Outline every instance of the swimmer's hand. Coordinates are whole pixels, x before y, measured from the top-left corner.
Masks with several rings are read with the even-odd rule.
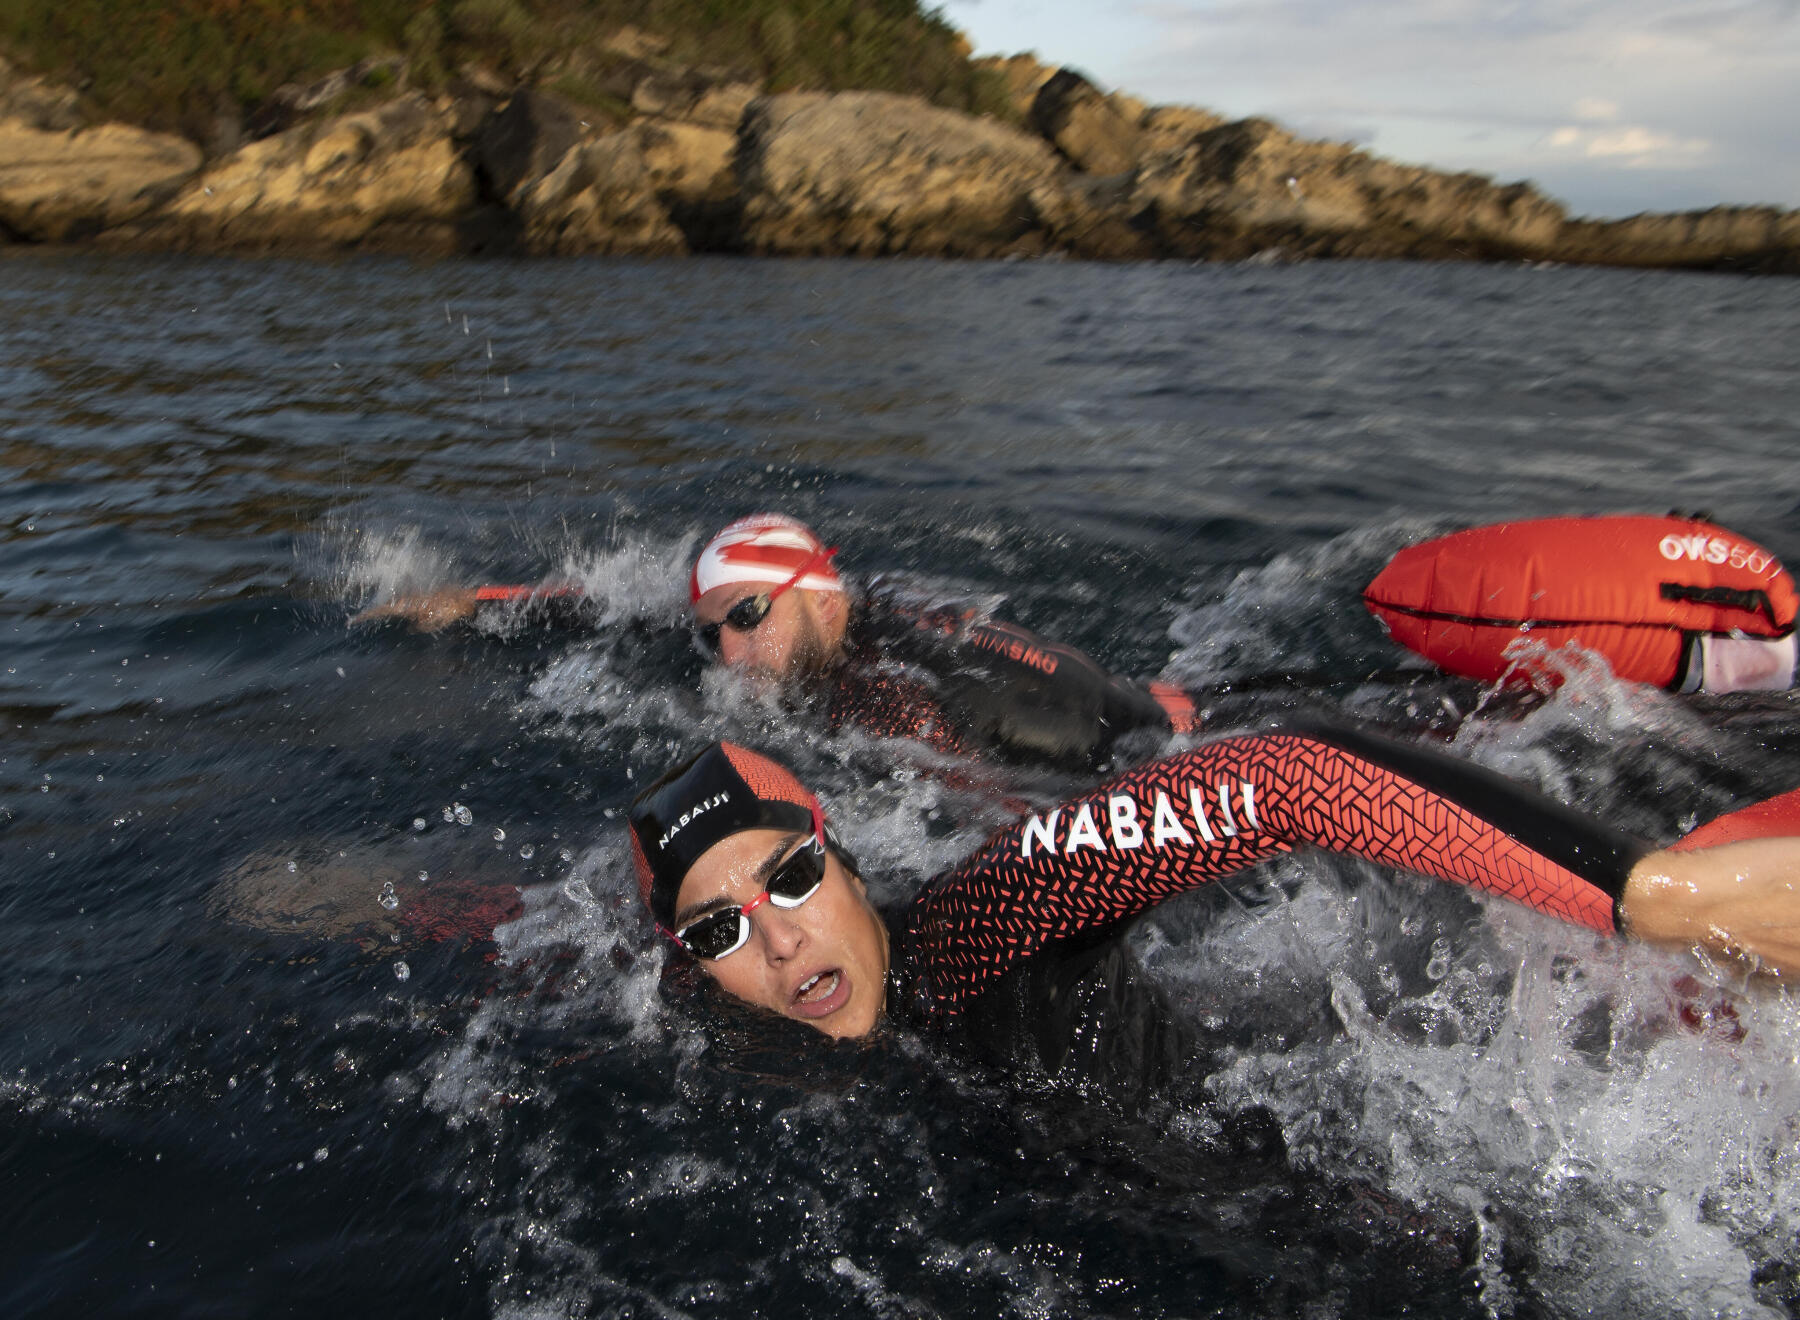
[[[1657,851],[1645,857],[1631,870],[1620,909],[1626,932],[1633,937],[1668,947],[1698,949],[1784,980],[1800,978],[1800,838],[1780,837],[1748,840],[1688,851]]]
[[[435,633],[454,624],[472,619],[476,613],[478,602],[478,589],[471,587],[451,587],[421,595],[402,597],[369,607],[352,616],[348,622],[351,627],[398,618],[407,621],[417,631]]]

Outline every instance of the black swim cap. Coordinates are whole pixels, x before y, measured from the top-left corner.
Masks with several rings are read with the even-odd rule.
[[[672,929],[678,892],[685,875],[708,849],[734,833],[760,828],[811,832],[821,821],[816,800],[788,770],[769,759],[734,744],[718,742],[669,771],[636,798],[630,810],[633,851],[642,897],[661,927]]]

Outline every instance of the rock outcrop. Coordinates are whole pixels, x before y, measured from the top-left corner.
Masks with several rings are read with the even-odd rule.
[[[1557,243],[1566,218],[1561,207],[1524,184],[1500,186],[1481,176],[1443,173],[1389,163],[1343,145],[1300,141],[1267,120],[1251,119],[1203,130],[1181,142],[1149,152],[1133,184],[1133,203],[1161,249],[1191,257],[1242,258],[1270,248],[1298,256],[1514,258],[1546,255]]]
[[[521,246],[536,253],[615,253],[670,254],[721,249],[735,229],[736,193],[731,161],[735,138],[724,130],[696,125],[662,125],[642,123],[570,150],[552,171],[522,189],[518,201]]]
[[[1800,212],[1767,207],[1723,207],[1681,214],[1647,214],[1616,221],[1573,221],[1560,236],[1559,254],[1563,260],[1609,265],[1706,268],[1720,264],[1720,254],[1728,254],[1731,268],[1748,272],[1800,274]]]
[[[552,172],[587,135],[580,113],[562,98],[536,89],[524,88],[478,122],[471,139],[471,156],[491,195],[506,203],[512,202],[526,184]]]
[[[1125,174],[1139,164],[1141,107],[1128,105],[1122,109],[1078,73],[1064,68],[1042,83],[1033,99],[1025,121],[1032,130],[1055,147],[1078,171],[1097,175]]]
[[[1752,207],[1604,222],[1577,220],[1530,186],[1392,163],[1343,144],[1302,140],[1262,118],[1231,122],[1194,107],[1153,107],[1026,56],[984,63],[1005,85],[1021,126],[941,109],[913,97],[873,91],[766,95],[736,72],[674,65],[661,38],[628,28],[558,65],[557,87],[511,86],[475,66],[462,69],[435,98],[400,90],[378,108],[326,117],[330,105],[407,82],[398,57],[369,61],[305,87],[284,88],[248,126],[258,141],[221,136],[209,161],[192,142],[123,125],[85,125],[76,95],[0,66],[0,242],[95,242],[128,249],[289,250],[376,248],[424,252],[829,254],[991,257],[1062,253],[1093,258],[1244,259],[1252,256],[1551,260],[1800,273],[1800,213]]]
[[[371,84],[376,78],[393,78],[403,70],[405,62],[399,55],[366,59],[310,84],[289,84],[276,89],[259,108],[246,127],[252,137],[266,137],[294,126],[301,118],[360,88]]]
[[[210,166],[153,215],[105,236],[119,246],[226,250],[308,249],[364,246],[438,253],[458,250],[460,228],[477,201],[474,170],[463,149],[452,138],[446,114],[421,97],[409,94],[375,111],[303,125],[246,146]]]
[[[760,99],[748,109],[738,145],[738,182],[742,191],[744,247],[752,252],[794,254],[992,256],[1044,250],[1044,226],[1034,194],[1056,182],[1060,163],[1045,143],[995,121],[956,114],[905,96],[865,91],[840,94],[796,93]]]
[[[0,60],[0,240],[57,243],[89,238],[130,222],[164,204],[202,167],[200,148],[182,138],[118,124],[83,127],[74,93],[33,79],[19,78]]]
[[[200,148],[178,137],[115,124],[64,132],[38,130],[18,120],[0,122],[0,235],[19,241],[59,243],[94,237],[129,223],[165,204],[202,165]]]

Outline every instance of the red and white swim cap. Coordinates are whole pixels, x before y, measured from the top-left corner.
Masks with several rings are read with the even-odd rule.
[[[697,603],[706,592],[721,586],[742,583],[784,584],[813,559],[819,561],[794,585],[805,589],[842,592],[844,588],[818,537],[802,522],[780,514],[755,514],[736,520],[717,533],[701,551],[690,574],[690,600]]]

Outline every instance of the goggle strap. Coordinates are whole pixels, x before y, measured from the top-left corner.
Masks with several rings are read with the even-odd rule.
[[[804,562],[789,579],[776,587],[769,594],[771,601],[791,588],[799,584],[802,579],[816,568],[828,563],[830,559],[838,553],[839,547],[822,547]]]

